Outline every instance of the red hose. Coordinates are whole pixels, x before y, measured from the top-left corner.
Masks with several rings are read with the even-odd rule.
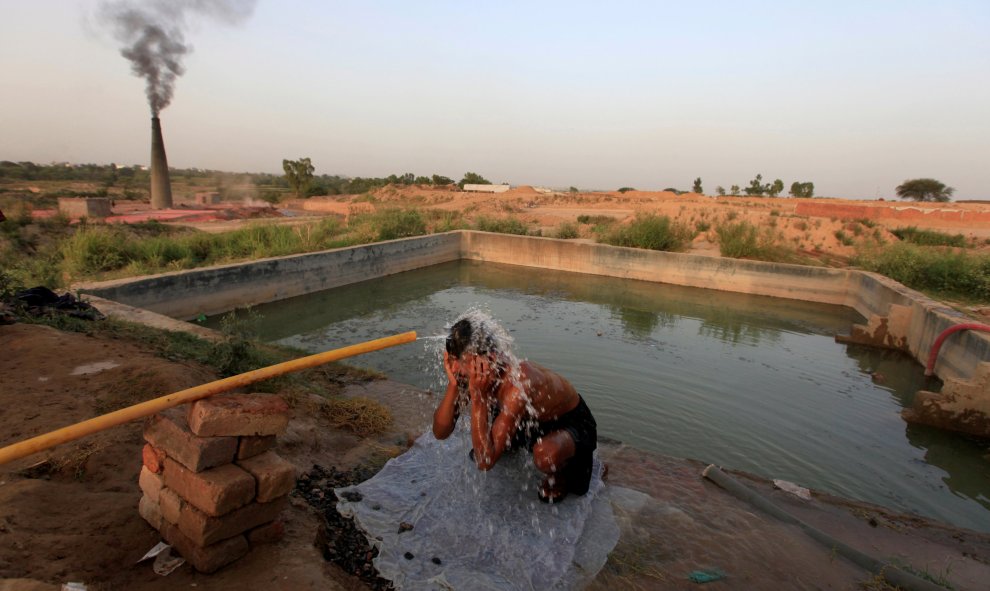
[[[931,376],[941,347],[947,337],[956,332],[963,330],[977,330],[986,332],[990,332],[990,326],[984,324],[972,323],[965,323],[955,325],[946,329],[937,337],[932,346],[929,356],[925,371],[925,376]]]

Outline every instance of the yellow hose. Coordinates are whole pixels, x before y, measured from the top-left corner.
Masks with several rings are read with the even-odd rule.
[[[253,383],[291,372],[309,368],[346,358],[414,341],[417,333],[411,331],[333,350],[273,365],[193,387],[74,424],[0,449],[0,466],[43,450],[140,418],[149,416],[184,403],[191,402]]]

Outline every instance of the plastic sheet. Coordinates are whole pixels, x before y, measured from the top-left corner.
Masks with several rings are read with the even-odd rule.
[[[453,589],[457,590],[578,589],[593,579],[618,541],[619,531],[601,479],[601,464],[596,458],[590,491],[582,496],[570,495],[560,503],[550,505],[539,502],[536,490],[543,476],[533,467],[531,455],[523,449],[502,457],[491,471],[481,472],[467,459],[470,448],[468,433],[463,421],[447,441],[437,441],[430,432],[420,437],[409,451],[389,461],[375,477],[357,485],[336,489],[340,514],[352,517],[380,552],[374,563],[380,574],[403,590]]]

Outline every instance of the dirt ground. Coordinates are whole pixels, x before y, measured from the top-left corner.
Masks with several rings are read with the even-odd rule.
[[[400,205],[461,212],[471,221],[480,216],[497,217],[513,216],[552,236],[562,223],[576,223],[580,215],[606,215],[621,222],[630,220],[639,212],[665,215],[692,228],[703,229],[689,249],[691,253],[719,256],[715,227],[723,223],[747,221],[769,233],[778,241],[806,256],[841,266],[854,253],[855,245],[879,239],[889,242],[896,239],[888,230],[909,226],[963,235],[971,239],[975,250],[990,251],[990,202],[930,203],[753,197],[715,197],[691,193],[654,192],[644,191],[575,193],[544,191],[528,186],[519,186],[497,195],[415,187],[389,186],[375,191],[373,204],[364,196],[315,197],[304,201],[290,201],[286,206],[310,212],[325,212],[345,215],[374,208]],[[846,205],[872,208],[865,212],[873,216],[865,224],[866,214],[841,210]],[[813,211],[814,215],[799,213],[800,209],[823,204],[835,211]],[[577,223],[582,238],[591,238],[591,225]],[[937,210],[953,213],[940,216],[930,215]]]
[[[91,589],[145,590],[187,588],[202,590],[265,589],[365,589],[364,583],[325,560],[313,545],[322,517],[296,497],[285,513],[287,535],[281,542],[254,548],[248,556],[213,575],[197,574],[186,564],[165,578],[154,574],[149,563],[135,563],[160,537],[138,515],[141,425],[133,422],[0,467],[0,589],[57,589],[62,582],[81,581]],[[693,569],[720,568],[729,578],[704,587],[715,589],[882,589],[870,575],[809,538],[795,526],[783,524],[701,478],[702,463],[639,452],[618,442],[607,442],[600,449],[610,468],[608,487],[638,501],[616,505],[622,538],[591,589],[688,589],[698,587],[685,578]],[[208,368],[160,358],[144,346],[126,341],[64,332],[40,325],[14,324],[0,327],[0,445],[6,445],[99,414],[121,402],[154,397],[216,378]],[[812,502],[796,498],[757,478],[734,472],[735,476],[805,521],[872,555],[899,560],[934,578],[945,577],[958,589],[985,589],[990,576],[990,536],[815,493]],[[385,435],[364,439],[330,427],[305,411],[296,411],[276,451],[303,472],[316,464],[347,469],[401,452],[409,437],[425,430],[435,401],[432,395],[386,380],[348,387],[348,395],[365,395],[389,405],[398,421]]]

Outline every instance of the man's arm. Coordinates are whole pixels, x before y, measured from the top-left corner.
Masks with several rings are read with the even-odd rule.
[[[435,412],[433,422],[433,433],[438,440],[446,439],[451,434],[455,427],[459,412],[458,398],[459,392],[458,383],[447,354],[445,351],[444,356],[444,365],[448,380],[448,384],[444,397]]]
[[[525,396],[509,383],[502,384],[500,392],[494,392],[491,381],[472,381],[470,389],[471,398],[472,440],[477,465],[480,470],[490,470],[505,451],[525,409]],[[496,398],[502,401],[500,412],[493,425],[489,424],[489,405]],[[486,364],[481,368],[482,372],[488,371],[487,362],[482,362]],[[491,375],[483,373],[479,375]]]

